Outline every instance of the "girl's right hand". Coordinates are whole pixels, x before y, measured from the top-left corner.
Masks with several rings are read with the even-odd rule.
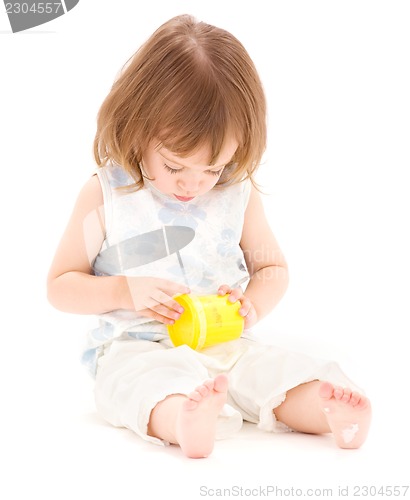
[[[152,277],[136,277],[124,276],[126,284],[122,302],[122,308],[125,309],[135,310],[139,315],[151,318],[165,324],[172,324],[178,319],[184,310],[182,306],[172,298],[174,296],[191,292],[186,286],[164,279]]]

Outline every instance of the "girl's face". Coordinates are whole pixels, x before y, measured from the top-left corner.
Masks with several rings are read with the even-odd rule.
[[[230,162],[239,144],[234,140],[229,140],[222,149],[220,155],[217,159],[214,165],[207,165],[206,161],[209,156],[207,148],[202,148],[190,156],[182,157],[178,156],[159,144],[153,142],[149,147],[143,156],[142,161],[143,170],[150,180],[154,187],[164,194],[183,202],[188,202],[192,200],[196,197],[204,194],[212,189],[219,179],[226,164]]]

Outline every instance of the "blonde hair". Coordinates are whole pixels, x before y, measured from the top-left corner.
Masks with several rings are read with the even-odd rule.
[[[137,190],[143,186],[143,179],[139,164],[146,149],[151,141],[157,140],[170,151],[181,157],[188,156],[201,147],[208,147],[210,151],[209,165],[214,165],[227,139],[234,137],[239,145],[230,163],[226,167],[217,184],[234,183],[249,177],[254,184],[253,175],[259,165],[266,146],[266,104],[263,88],[253,62],[242,44],[229,32],[199,21],[188,15],[181,15],[170,20],[157,29],[154,33],[127,62],[99,110],[96,135],[94,141],[94,156],[99,167],[111,162],[122,166],[133,177]]]

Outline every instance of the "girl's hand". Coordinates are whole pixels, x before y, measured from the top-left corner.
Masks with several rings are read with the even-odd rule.
[[[244,328],[249,328],[255,325],[258,319],[256,311],[250,300],[245,296],[241,288],[239,287],[233,289],[228,285],[221,285],[218,290],[218,295],[224,295],[229,294],[228,300],[233,303],[237,301],[241,302],[241,306],[239,310],[239,314],[244,317]]]
[[[173,324],[180,316],[184,310],[182,306],[172,298],[174,296],[191,292],[186,286],[169,281],[164,279],[152,277],[136,277],[124,276],[125,283],[122,300],[122,308],[125,309],[135,310],[139,315],[151,318],[165,324]]]

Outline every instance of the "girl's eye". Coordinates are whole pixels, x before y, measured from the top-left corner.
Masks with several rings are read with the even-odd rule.
[[[165,170],[171,174],[177,174],[177,173],[182,171],[184,169],[182,168],[176,169],[171,167],[166,164],[164,164],[164,166]],[[217,176],[219,177],[220,176],[222,172],[224,167],[223,167],[217,171],[207,170],[206,172],[211,175]]]
[[[223,170],[223,168],[222,168],[217,171],[212,171],[210,170],[208,171],[211,175],[220,176]]]
[[[165,170],[172,174],[175,174],[181,170],[182,169],[176,169],[172,168],[165,164],[164,165]]]

